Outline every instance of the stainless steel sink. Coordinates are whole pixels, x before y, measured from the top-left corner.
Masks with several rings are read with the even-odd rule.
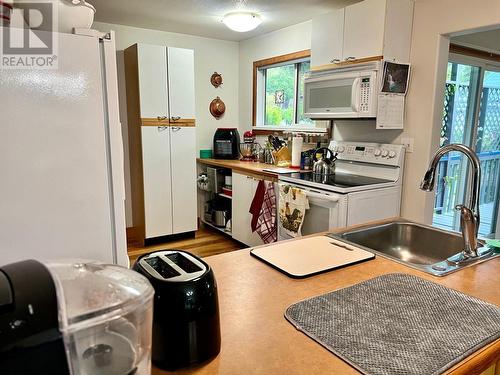
[[[487,247],[480,241],[479,257],[459,262],[454,261],[461,252],[464,246],[461,234],[441,230],[433,227],[405,221],[397,221],[391,223],[365,227],[358,229],[329,235],[333,238],[354,245],[412,267],[437,276],[442,276],[468,266],[482,262],[500,255],[500,250]]]

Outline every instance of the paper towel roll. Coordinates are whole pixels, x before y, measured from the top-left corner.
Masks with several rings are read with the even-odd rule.
[[[303,143],[303,138],[300,136],[296,137],[292,137],[292,158],[291,167],[294,168],[300,168],[301,156],[302,149]]]

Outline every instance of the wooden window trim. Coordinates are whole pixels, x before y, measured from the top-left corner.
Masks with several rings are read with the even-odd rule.
[[[257,73],[259,68],[270,65],[306,58],[311,56],[311,49],[300,51],[260,60],[253,62],[253,86],[252,109],[252,126],[255,127],[256,125],[257,107]],[[282,130],[270,130],[254,129],[253,132],[258,135],[267,135],[277,133],[282,133]]]
[[[449,48],[449,52],[462,55],[500,63],[500,54],[498,54],[477,49],[456,44],[451,43]]]

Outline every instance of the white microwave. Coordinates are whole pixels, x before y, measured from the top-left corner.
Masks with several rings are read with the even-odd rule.
[[[309,118],[314,119],[359,118],[375,118],[377,111],[377,98],[379,83],[378,78],[379,64],[377,63],[369,66],[341,68],[325,72],[310,72],[304,82],[304,115]]]

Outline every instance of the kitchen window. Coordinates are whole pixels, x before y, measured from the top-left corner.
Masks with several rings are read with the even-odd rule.
[[[304,81],[305,75],[310,69],[310,50],[299,52],[254,62],[254,87],[253,110],[253,125],[258,129],[268,130],[295,129],[316,129],[316,122],[304,116]]]

